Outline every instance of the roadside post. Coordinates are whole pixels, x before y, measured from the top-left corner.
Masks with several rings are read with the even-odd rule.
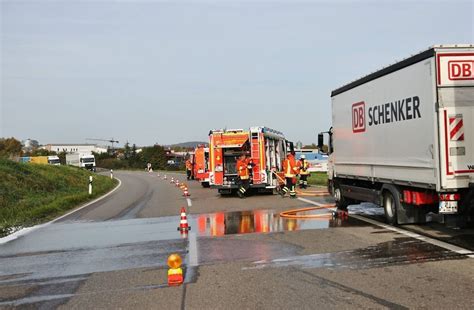
[[[110,178],[113,179],[113,169],[111,169],[110,172]]]
[[[89,195],[93,194],[92,193],[92,189],[93,177],[91,176],[89,176]]]

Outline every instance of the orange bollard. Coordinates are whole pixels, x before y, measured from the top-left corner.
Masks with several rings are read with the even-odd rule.
[[[170,268],[168,271],[168,285],[171,286],[178,286],[182,284],[184,280],[183,277],[183,272],[181,268],[182,261],[181,257],[177,254],[171,254],[168,258],[168,259],[167,263]]]

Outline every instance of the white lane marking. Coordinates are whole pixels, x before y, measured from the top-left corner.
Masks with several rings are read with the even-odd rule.
[[[382,228],[396,232],[415,239],[429,243],[454,252],[459,254],[466,255],[471,258],[474,258],[474,252],[467,249],[438,240],[425,236],[420,235],[403,229],[385,224],[379,222],[359,215],[351,214],[349,216]],[[303,198],[298,198],[299,200],[318,206],[322,206],[323,204],[316,202]]]
[[[121,180],[115,177],[120,183],[111,191],[82,206],[63,215],[46,223],[30,227],[24,228],[14,233],[0,239],[0,244],[3,244],[13,240],[21,236],[26,235],[38,229],[49,225],[65,217],[70,215],[103,199],[107,197],[113,193],[119,188],[120,188],[122,184]]]
[[[196,233],[190,233],[189,236],[189,266],[198,266],[198,255],[197,242],[197,238]]]
[[[191,207],[192,206],[192,202],[190,198],[186,198],[187,203],[188,207]]]

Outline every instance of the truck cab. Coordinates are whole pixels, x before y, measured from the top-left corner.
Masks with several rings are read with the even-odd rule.
[[[48,164],[53,165],[61,165],[60,160],[58,156],[54,155],[55,156],[48,156]]]
[[[80,156],[80,167],[96,172],[96,164],[94,155],[86,154],[84,154]]]

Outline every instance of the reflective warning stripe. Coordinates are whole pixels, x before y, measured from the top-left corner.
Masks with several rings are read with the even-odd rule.
[[[463,120],[462,115],[456,115],[454,116],[450,116],[449,119],[449,124],[450,140],[453,141],[463,141],[464,139],[464,135]]]

